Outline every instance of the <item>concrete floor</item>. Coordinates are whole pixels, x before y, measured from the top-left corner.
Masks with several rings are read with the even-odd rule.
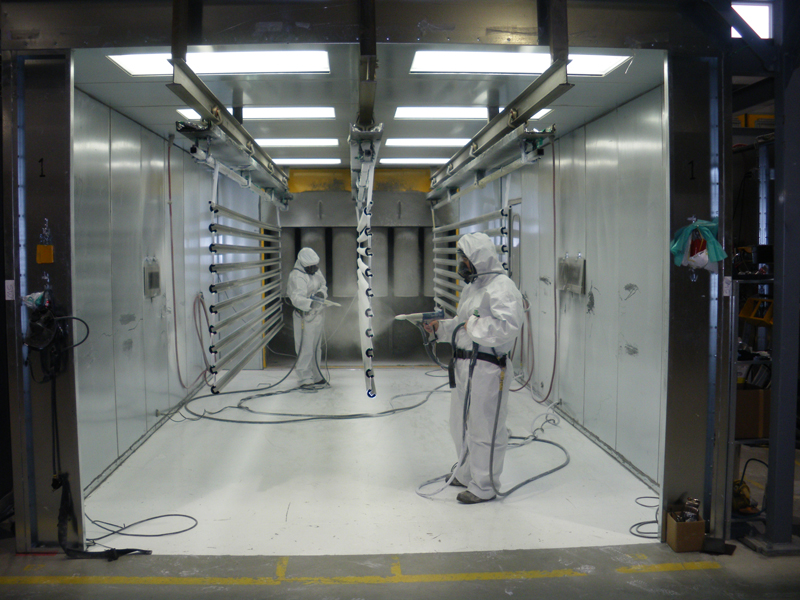
[[[442,599],[526,598],[570,600],[579,598],[610,599],[665,598],[703,600],[797,599],[800,595],[800,557],[766,558],[740,546],[731,557],[693,553],[677,554],[664,544],[433,554],[388,554],[353,556],[217,556],[125,556],[114,562],[95,560],[70,560],[63,556],[13,555],[8,539],[0,553],[0,596],[6,600],[91,599],[121,600],[146,598],[175,600],[220,597],[228,599],[262,598],[303,600]]]

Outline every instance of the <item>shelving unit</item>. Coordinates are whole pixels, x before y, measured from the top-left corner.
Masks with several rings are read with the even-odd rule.
[[[751,298],[756,302],[744,303],[748,308],[747,316],[740,316],[741,285],[765,286],[774,283],[772,278],[754,277],[752,278],[734,278],[731,285],[730,338],[729,356],[731,357],[729,394],[728,461],[726,488],[728,494],[732,494],[734,480],[738,478],[741,447],[747,445],[752,446],[768,444],[770,440],[766,437],[736,440],[736,424],[738,391],[738,367],[748,365],[771,365],[772,359],[760,359],[738,360],[739,322],[740,318],[758,327],[771,327],[771,301],[764,303],[764,314],[759,316],[757,310],[763,300],[760,296]],[[725,507],[726,538],[730,537],[732,520],[732,504],[730,500]],[[765,521],[765,514],[761,514],[737,519],[743,521]]]

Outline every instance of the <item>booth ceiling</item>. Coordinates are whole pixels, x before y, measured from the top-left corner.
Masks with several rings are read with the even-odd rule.
[[[302,139],[329,140],[308,146],[283,146],[284,142],[259,143],[279,164],[288,159],[287,168],[303,166],[298,159],[328,159],[327,166],[347,168],[350,158],[347,136],[358,109],[359,46],[355,44],[282,45],[189,48],[206,52],[286,50],[295,51],[310,50],[327,52],[329,72],[210,75],[199,75],[214,94],[230,108],[239,97],[244,108],[244,126],[255,139],[283,140]],[[411,66],[417,52],[435,50],[496,52],[498,70],[517,55],[547,50],[529,46],[482,46],[385,43],[378,46],[377,93],[375,103],[375,121],[384,124],[384,144],[380,159],[418,158],[426,161],[415,166],[434,166],[451,157],[464,142],[445,147],[398,146],[389,141],[400,138],[438,138],[461,140],[472,138],[486,123],[486,119],[448,118],[436,117],[431,109],[424,118],[401,119],[396,116],[398,107],[503,107],[527,87],[538,75],[482,73],[411,73]],[[187,107],[166,87],[172,76],[131,76],[108,57],[136,53],[170,53],[170,48],[110,48],[75,50],[75,87],[164,137],[175,132],[175,121],[186,120],[178,111]],[[571,48],[571,54],[600,54],[632,57],[604,76],[569,76],[574,88],[551,104],[551,113],[529,123],[538,130],[555,124],[559,135],[566,133],[663,83],[664,52],[651,50],[604,50]],[[325,107],[333,110],[333,117],[313,118],[310,112],[301,110],[300,118],[249,118],[249,108]],[[383,162],[379,167],[396,166],[390,162]]]

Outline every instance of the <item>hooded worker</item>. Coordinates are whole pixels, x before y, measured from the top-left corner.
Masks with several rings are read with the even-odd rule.
[[[522,295],[506,273],[497,256],[495,244],[485,233],[471,233],[463,236],[457,243],[459,261],[458,274],[468,283],[461,292],[456,318],[431,322],[426,329],[436,332],[437,339],[450,342],[455,331],[454,365],[455,387],[451,394],[450,430],[460,461],[450,485],[467,488],[457,495],[457,500],[467,505],[495,499],[508,440],[506,425],[508,392],[513,378],[513,365],[507,357],[522,326],[524,316]],[[466,433],[462,425],[468,383],[470,390]],[[474,353],[475,361],[470,385],[470,367]],[[493,466],[490,472],[490,459],[494,436]]]
[[[301,386],[311,386],[327,383],[320,370],[321,350],[321,340],[324,329],[324,300],[327,296],[326,279],[319,270],[319,257],[311,248],[302,248],[299,253],[295,264],[288,278],[287,295],[295,309],[293,315],[295,347],[297,358],[295,372]]]

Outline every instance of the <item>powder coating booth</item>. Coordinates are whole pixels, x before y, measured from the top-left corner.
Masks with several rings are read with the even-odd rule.
[[[537,361],[529,385],[545,393],[555,364],[553,391],[563,415],[660,493],[662,507],[684,493],[701,496],[712,535],[725,538],[729,524],[728,303],[723,284],[731,263],[722,262],[718,276],[674,266],[667,251],[672,234],[691,218],[720,219],[720,240],[729,246],[730,192],[728,188],[730,63],[711,38],[729,27],[712,12],[683,16],[669,3],[647,6],[541,2],[569,16],[569,45],[590,53],[605,49],[635,57],[603,82],[568,78],[576,87],[554,102],[556,132],[514,169],[495,171],[514,162],[524,136],[508,137],[459,180],[433,170],[431,188],[415,172],[375,173],[372,244],[376,360],[401,363],[421,358],[415,335],[395,334],[392,316],[452,304],[454,295],[435,270],[437,225],[463,223],[462,230],[507,228],[505,244],[511,274],[531,303]],[[214,284],[211,243],[231,243],[212,235],[209,202],[226,207],[218,226],[256,226],[281,260],[263,266],[284,281],[299,246],[311,246],[321,256],[334,300],[354,295],[353,259],[357,238],[349,177],[291,169],[285,184],[293,199],[253,191],[197,162],[182,136],[169,140],[179,102],[159,80],[137,81],[122,74],[105,57],[111,48],[164,48],[174,43],[172,4],[120,3],[112,7],[21,3],[4,5],[3,75],[5,276],[17,292],[5,303],[18,551],[57,547],[58,495],[51,493],[51,388],[31,379],[25,361],[26,311],[17,300],[47,277],[64,312],[89,321],[91,337],[78,348],[56,387],[62,468],[69,473],[79,523],[70,540],[82,540],[82,498],[153,434],[168,411],[194,392],[180,382],[175,356],[191,375],[203,369],[204,353],[194,339],[196,298]],[[513,101],[529,82],[472,77],[405,80],[414,50],[474,44],[513,49],[543,44],[535,2],[512,2],[496,7],[465,3],[378,2],[377,7],[378,70],[374,106],[379,119],[410,96],[460,95],[496,108]],[[329,7],[325,15],[278,3],[243,6],[207,2],[187,29],[191,44],[235,48],[257,34],[260,42],[321,47],[329,52],[332,73],[316,86],[308,75],[287,82],[280,94],[318,99],[327,93],[343,110],[336,127],[353,120],[365,94],[358,94],[359,3]],[[585,258],[585,293],[559,289],[559,258]],[[351,363],[362,357],[346,324],[330,344],[332,353]],[[37,262],[34,249],[47,219],[56,253],[52,267]],[[281,309],[257,320],[280,344]],[[268,26],[296,9],[310,26]],[[210,84],[224,101],[235,85],[221,77]],[[564,50],[566,32],[553,22],[551,48]],[[773,520],[775,540],[786,541],[782,517]],[[85,10],[97,10],[97,28],[83,26]],[[288,136],[293,125],[279,122],[271,133]],[[257,354],[240,367],[261,369],[262,355]],[[158,265],[158,284],[141,276]],[[230,248],[233,262],[254,259]],[[152,98],[152,107],[129,100],[139,95]],[[241,252],[241,234],[228,234]],[[487,218],[501,210],[506,223]]]

